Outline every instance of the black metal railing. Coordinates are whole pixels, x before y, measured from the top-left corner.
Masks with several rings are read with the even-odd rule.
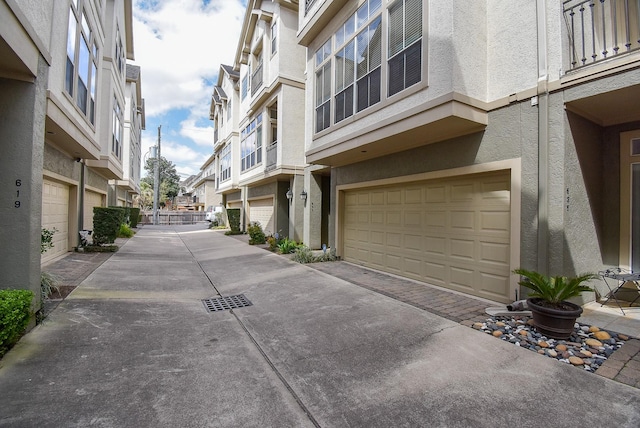
[[[563,13],[569,41],[569,47],[570,69],[574,69],[636,50],[640,48],[640,0],[568,0],[563,3]]]
[[[305,16],[313,5],[317,0],[305,0]]]

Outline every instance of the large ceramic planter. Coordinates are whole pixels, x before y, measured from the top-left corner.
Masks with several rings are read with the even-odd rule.
[[[580,306],[566,301],[562,303],[570,309],[567,310],[544,307],[538,303],[542,300],[538,298],[531,298],[526,301],[528,306],[531,311],[533,316],[534,325],[539,332],[549,338],[560,339],[568,339],[573,332],[576,319],[579,317],[583,310]]]

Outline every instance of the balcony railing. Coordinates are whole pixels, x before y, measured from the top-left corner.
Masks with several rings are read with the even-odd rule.
[[[255,70],[251,78],[251,95],[253,96],[262,85],[263,83],[263,64],[260,64]]]
[[[305,0],[305,16],[313,5],[317,0]]]
[[[267,147],[266,152],[266,163],[265,170],[268,171],[275,169],[277,162],[277,143],[273,143]]]
[[[636,50],[640,48],[640,0],[568,0],[563,3],[563,12],[569,40],[570,69],[574,69]]]

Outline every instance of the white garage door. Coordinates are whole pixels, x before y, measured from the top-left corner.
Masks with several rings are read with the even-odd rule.
[[[249,222],[259,222],[266,235],[274,234],[274,217],[273,198],[257,200],[249,201]]]
[[[41,258],[41,262],[45,262],[68,252],[68,230],[69,216],[68,212],[69,202],[69,186],[64,184],[44,179],[43,181],[42,202],[42,227],[48,229],[57,229],[57,231],[53,236],[53,247],[43,254]]]
[[[345,197],[343,236],[345,260],[496,301],[509,302],[510,244],[510,177],[508,171],[492,173],[347,191]]]
[[[84,197],[84,209],[83,213],[84,219],[84,229],[89,230],[93,230],[93,207],[99,207],[103,206],[103,195],[99,193],[87,190]]]

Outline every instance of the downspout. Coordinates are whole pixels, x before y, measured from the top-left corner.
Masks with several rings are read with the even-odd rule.
[[[549,177],[548,173],[549,169],[549,105],[547,47],[546,0],[537,0],[536,8],[537,22],[537,40],[538,84],[537,88],[538,98],[538,224],[537,247],[537,270],[544,274],[548,273],[549,267]]]

